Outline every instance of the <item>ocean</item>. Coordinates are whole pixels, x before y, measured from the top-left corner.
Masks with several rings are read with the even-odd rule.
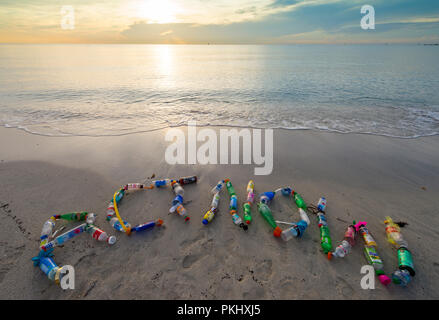
[[[121,135],[183,125],[194,119],[201,126],[215,125],[244,127],[322,130],[346,133],[363,133],[408,138],[439,134],[439,47],[418,45],[16,45],[2,44],[0,48],[0,125],[22,129],[32,133],[57,136],[83,135],[92,136]]]

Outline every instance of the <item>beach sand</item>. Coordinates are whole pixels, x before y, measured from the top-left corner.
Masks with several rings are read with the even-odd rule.
[[[15,129],[0,128],[0,299],[439,299],[439,255],[436,248],[439,240],[439,136],[405,139],[356,134],[340,134],[327,132],[274,130],[274,163],[272,175],[253,176],[254,165],[169,165],[163,160],[167,144],[164,139],[165,130],[114,137],[51,137],[34,135]],[[320,249],[318,228],[315,216],[310,215],[311,223],[302,239],[293,239],[286,243],[273,237],[271,229],[253,206],[253,221],[247,232],[234,225],[228,211],[229,196],[222,190],[219,212],[207,227],[200,222],[211,201],[210,189],[221,179],[230,177],[237,192],[240,208],[245,197],[248,180],[254,179],[256,194],[290,184],[309,203],[316,203],[320,196],[328,198],[327,217],[334,245],[339,244],[349,223],[353,220],[365,220],[376,241],[388,276],[397,268],[396,250],[386,240],[383,219],[389,214],[394,220],[409,222],[402,230],[412,252],[417,274],[406,289],[391,285],[386,289],[376,279],[375,290],[361,290],[361,266],[367,264],[363,252],[363,241],[359,238],[352,252],[344,259],[328,261]],[[88,235],[79,236],[55,251],[55,261],[60,265],[68,264],[75,267],[75,289],[63,291],[30,262],[38,252],[39,238],[43,223],[50,215],[72,211],[89,211],[98,214],[97,225],[119,239],[113,246],[95,241]],[[105,219],[107,205],[116,189],[129,182],[140,182],[154,174],[158,178],[198,175],[198,184],[185,187],[186,208],[191,219],[188,224],[178,215],[167,215],[173,195],[170,189],[141,192],[127,196],[120,205],[121,215],[134,224],[160,217],[165,220],[164,226],[149,232],[127,236],[113,230]],[[271,206],[275,218],[284,221],[298,221],[298,213],[294,204],[286,199],[278,199]]]

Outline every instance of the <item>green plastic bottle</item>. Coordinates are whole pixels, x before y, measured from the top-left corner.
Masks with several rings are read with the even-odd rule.
[[[244,220],[246,224],[250,224],[252,220],[251,211],[251,207],[249,203],[247,202],[243,204]]]
[[[320,232],[321,246],[325,254],[328,254],[328,252],[332,251],[332,243],[330,235],[329,228],[326,226],[321,226],[320,228]]]
[[[230,196],[235,195],[235,190],[230,180],[231,179],[227,179],[223,180],[226,182],[226,187],[228,191],[229,195]]]
[[[259,212],[262,216],[274,230],[274,232],[273,233],[275,237],[280,237],[280,236],[282,232],[281,228],[277,226],[277,224],[274,219],[270,209],[265,203],[259,203],[258,206],[258,210]]]
[[[397,252],[398,261],[399,269],[402,270],[407,270],[413,278],[415,274],[414,266],[412,257],[411,253],[408,249],[404,247],[400,247]]]
[[[293,189],[292,193],[293,197],[298,208],[301,208],[306,211],[307,210],[307,206],[301,195],[296,192]]]
[[[88,212],[74,212],[72,213],[68,213],[60,215],[59,214],[59,219],[67,220],[68,221],[84,221],[86,218],[88,214]]]

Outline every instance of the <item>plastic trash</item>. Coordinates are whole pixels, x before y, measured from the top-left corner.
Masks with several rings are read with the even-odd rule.
[[[173,180],[171,183],[172,190],[173,190],[176,195],[178,195],[183,196],[184,194],[184,189],[182,187],[177,181]]]
[[[197,176],[189,176],[187,177],[183,177],[178,180],[179,184],[183,186],[184,185],[195,183],[197,183]]]
[[[94,225],[90,224],[87,224],[85,229],[87,233],[91,234],[92,238],[98,241],[104,241],[111,245],[115,243],[116,241],[116,237],[114,236],[108,236],[107,233]]]
[[[364,252],[366,258],[369,264],[373,266],[376,274],[378,275],[379,280],[383,285],[387,286],[392,280],[384,273],[383,267],[383,263],[379,255],[378,255],[376,242],[373,238],[366,226],[368,222],[358,222],[354,227],[362,236],[365,243]]]
[[[402,247],[408,248],[408,244],[404,239],[400,231],[400,227],[396,224],[395,224],[391,218],[387,216],[385,221],[384,222],[385,226],[386,225],[385,229],[388,241],[392,244],[397,247],[397,248]]]
[[[205,214],[203,217],[202,223],[205,225],[206,225],[213,220],[214,217],[216,212],[217,212],[220,198],[219,192],[218,192],[214,194],[213,197],[210,208]]]
[[[343,258],[344,257],[348,254],[355,243],[356,230],[354,226],[355,225],[349,225],[345,233],[344,238],[342,242],[339,246],[337,246],[334,252],[329,252],[328,255],[328,259],[330,259],[333,257]]]
[[[230,199],[229,212],[235,225],[237,225],[243,229],[244,230],[248,230],[248,225],[244,224],[241,218],[238,214],[237,196],[236,195],[235,190],[229,178],[224,180],[228,192],[230,197]]]
[[[265,192],[261,194],[260,195],[260,202],[265,204],[269,204],[273,199],[275,195],[275,192],[271,192],[271,191],[269,192]]]
[[[252,180],[250,180],[247,186],[247,193],[248,193],[247,197],[247,201],[250,205],[251,204],[254,202],[254,181]]]
[[[152,185],[157,188],[169,186],[171,183],[171,179],[164,179],[160,180],[156,180],[152,181]]]
[[[261,215],[273,229],[273,235],[276,237],[280,237],[282,232],[282,230],[277,224],[273,217],[272,213],[270,209],[266,203],[261,202],[256,206],[258,206],[258,210]]]
[[[306,204],[301,195],[296,192],[293,190],[292,189],[291,194],[298,208],[301,208],[306,211],[307,209],[307,208]]]
[[[223,181],[225,180],[220,180],[214,188],[212,188],[211,193],[215,194],[220,192],[225,182]]]

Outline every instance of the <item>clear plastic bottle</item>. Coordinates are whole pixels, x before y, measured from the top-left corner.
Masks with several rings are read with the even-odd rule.
[[[52,220],[48,220],[44,223],[41,234],[41,239],[46,238],[50,235],[52,234],[53,229],[55,225],[55,224]]]
[[[215,194],[220,192],[224,184],[224,180],[220,180],[214,188],[212,188],[211,193]]]
[[[291,194],[292,189],[289,187],[281,187],[283,188],[279,188],[274,191],[274,194],[277,195],[290,196]]]
[[[93,213],[89,213],[86,218],[86,223],[88,224],[92,224],[94,223],[96,219],[96,215]]]
[[[187,212],[186,210],[181,203],[179,203],[170,208],[169,212],[172,213],[176,212],[178,215],[183,216],[185,221],[189,221],[191,219],[187,216]]]
[[[291,227],[282,231],[280,235],[281,237],[284,241],[288,241],[294,237],[297,237],[299,233],[298,227],[294,222]]]
[[[301,220],[306,222],[308,227],[310,225],[310,221],[308,216],[305,211],[301,208],[298,209]]]
[[[336,247],[335,251],[331,253],[331,257],[335,257],[342,258],[347,255],[350,251],[351,250],[351,246],[348,241],[345,240],[344,239],[340,245]]]
[[[179,195],[183,196],[184,194],[184,190],[180,184],[176,181],[172,181],[171,184],[173,190],[176,195]]]
[[[212,200],[211,205],[212,208],[217,208],[219,204],[220,197],[219,193],[215,193]]]
[[[392,273],[392,282],[403,287],[407,286],[408,284],[411,280],[411,276],[408,270],[399,270],[399,269]]]

